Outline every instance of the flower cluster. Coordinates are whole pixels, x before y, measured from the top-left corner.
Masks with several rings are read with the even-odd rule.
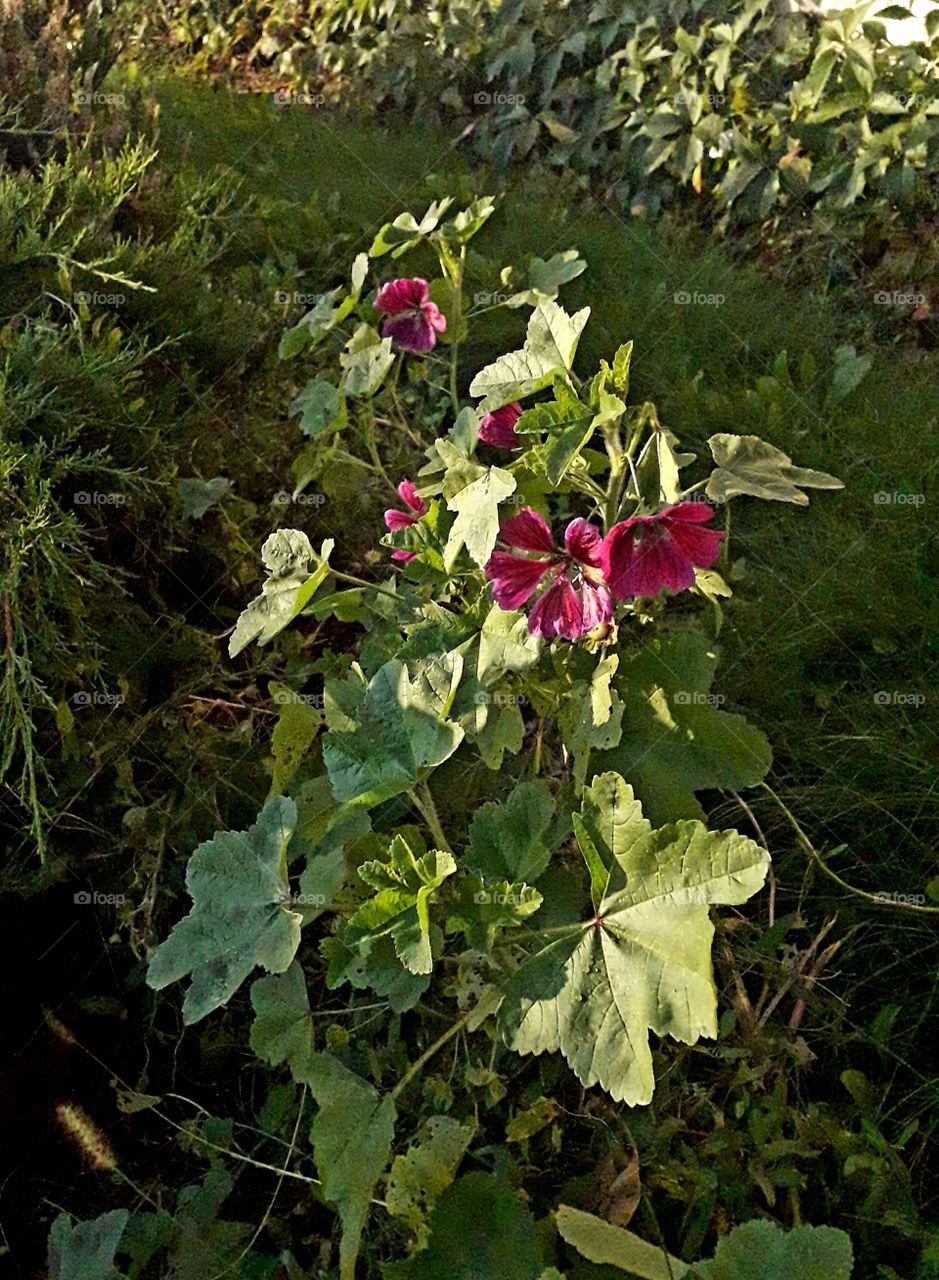
[[[604,538],[598,528],[582,517],[569,522],[560,548],[544,518],[527,506],[501,523],[500,538],[506,550],[495,550],[485,567],[496,603],[506,611],[519,609],[538,594],[527,621],[532,635],[574,640],[613,620],[614,600],[657,596],[665,587],[678,592],[694,585],[696,568],[710,568],[716,560],[724,532],[703,527],[714,513],[709,504],[683,501],[652,515],[632,517],[615,524]],[[385,526],[391,531],[414,525],[429,509],[412,482],[405,480],[397,488],[406,510],[392,509],[385,512]],[[414,560],[414,553],[394,549],[391,556],[398,561]]]
[[[532,608],[528,623],[531,634],[573,640],[612,620],[614,599],[655,596],[666,587],[678,592],[695,584],[695,568],[710,568],[716,560],[724,533],[701,527],[714,513],[707,503],[681,502],[650,516],[633,517],[616,524],[604,538],[595,526],[578,517],[567,526],[563,548],[558,548],[544,519],[528,507],[502,523],[500,540],[512,550],[494,552],[485,568],[497,605],[506,610],[518,609],[532,598],[547,577],[549,583]]]

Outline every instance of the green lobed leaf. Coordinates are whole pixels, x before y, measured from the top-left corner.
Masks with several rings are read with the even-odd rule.
[[[504,803],[487,802],[477,810],[470,825],[469,846],[461,861],[461,866],[493,879],[519,880],[532,885],[547,867],[551,854],[549,835],[555,812],[554,799],[546,783],[541,779],[518,784]]]
[[[451,854],[435,850],[417,858],[401,834],[395,836],[389,848],[387,861],[364,862],[359,868],[360,877],[379,892],[353,915],[342,935],[343,942],[353,950],[360,937],[390,935],[397,955],[408,971],[415,974],[429,974],[434,966],[430,935],[430,903],[434,893],[457,868]]]
[[[323,740],[323,754],[335,799],[367,807],[410,789],[428,771],[450,757],[463,739],[464,731],[447,717],[462,675],[464,659],[457,653],[448,653],[422,665],[412,680],[407,665],[396,659],[386,662],[371,680],[356,711],[357,724],[347,731],[332,731]]]
[[[392,1096],[381,1097],[371,1085],[328,1054],[318,1053],[311,1057],[305,1078],[320,1109],[310,1128],[315,1160],[325,1198],[337,1206],[342,1228],[340,1247],[340,1280],[355,1280],[355,1269],[363,1231],[375,1185],[387,1168],[394,1132],[396,1109]]]
[[[343,405],[339,394],[335,387],[324,378],[316,377],[311,379],[290,403],[288,410],[290,416],[299,415],[300,419],[299,425],[301,433],[315,440],[322,437],[341,424],[343,413]]]
[[[312,547],[306,534],[299,530],[281,529],[270,535],[262,547],[261,557],[268,574],[261,593],[241,613],[229,642],[229,656],[234,657],[254,640],[260,645],[267,644],[301,613],[330,573],[329,558],[335,545],[332,539],[324,540],[318,556]]]
[[[115,1256],[129,1219],[129,1213],[123,1209],[115,1209],[89,1221],[73,1222],[65,1212],[56,1218],[49,1232],[48,1245],[48,1280],[120,1280],[115,1263]]]
[[[341,292],[339,288],[317,296],[313,306],[295,326],[285,331],[281,337],[278,349],[278,355],[281,360],[291,359],[301,352],[313,350],[342,317],[342,305],[336,305]]]
[[[556,374],[570,372],[580,337],[591,311],[587,307],[570,316],[554,301],[544,301],[535,308],[529,320],[525,344],[520,350],[506,354],[476,374],[470,386],[470,395],[485,397],[479,407],[482,412],[489,412],[515,400],[520,400],[550,385]]]
[[[182,504],[181,520],[201,519],[222,497],[231,487],[231,481],[224,477],[215,477],[208,480],[197,478],[184,478],[177,481],[177,488]]]
[[[312,1023],[306,983],[302,967],[295,959],[285,972],[257,978],[252,985],[250,996],[255,1015],[250,1032],[251,1047],[259,1058],[273,1066],[286,1062],[295,1080],[301,1081],[306,1078],[313,1050]]]
[[[696,1263],[693,1272],[695,1280],[850,1280],[853,1267],[853,1252],[850,1237],[837,1228],[801,1225],[786,1231],[770,1221],[757,1220],[740,1224],[718,1242],[713,1260]]]
[[[356,990],[370,990],[380,997],[387,999],[392,1012],[401,1013],[413,1008],[430,984],[430,975],[410,973],[397,957],[391,937],[385,935],[361,937],[352,948],[340,937],[328,937],[321,942],[320,949],[328,961],[327,988],[334,990],[348,982]]]
[[[416,1248],[426,1245],[430,1232],[428,1217],[439,1196],[451,1185],[457,1170],[476,1133],[475,1125],[461,1123],[448,1115],[434,1115],[427,1120],[407,1152],[395,1157],[386,1184],[385,1197],[388,1213],[405,1224],[415,1236]]]
[[[542,947],[532,953],[506,983],[498,1020],[506,1045],[522,1054],[561,1051],[585,1088],[598,1083],[616,1099],[634,1105],[650,1102],[654,1086],[648,1030],[688,1043],[717,1034],[716,997],[709,954],[714,930],[707,907],[712,904],[740,904],[761,888],[769,867],[768,855],[761,847],[734,831],[711,833],[698,821],[684,821],[648,832],[623,779],[600,778],[582,807],[579,829],[588,829],[596,852],[611,858],[609,883],[592,919],[550,930]]]
[[[510,1185],[484,1173],[475,1171],[462,1176],[442,1193],[431,1216],[429,1245],[407,1261],[388,1264],[384,1269],[385,1280],[504,1280],[536,1280],[542,1271],[543,1259],[533,1217],[521,1204]]]
[[[451,569],[464,546],[475,563],[481,567],[487,563],[495,546],[499,530],[499,517],[498,506],[515,491],[516,481],[508,471],[492,466],[447,498],[447,507],[457,514],[450,531],[445,550],[444,563],[447,569]]]
[[[196,849],[187,866],[186,883],[194,906],[152,954],[147,974],[147,985],[158,990],[190,974],[193,978],[183,1004],[184,1023],[191,1025],[226,1003],[254,968],[260,966],[273,973],[282,973],[291,964],[299,942],[301,916],[284,906],[290,894],[286,873],[286,849],[296,822],[295,802],[283,796],[269,798],[255,823],[247,832],[220,832]]]
[[[345,395],[353,397],[372,396],[377,390],[394,361],[394,355],[391,338],[382,338],[377,330],[364,323],[358,326],[339,357],[339,361],[343,370],[342,391]]]
[[[293,778],[300,762],[309,749],[323,720],[322,713],[301,697],[285,686],[272,683],[270,691],[278,711],[278,719],[272,735],[272,749],[274,764],[271,788],[271,794],[284,794]]]
[[[705,493],[714,501],[723,502],[734,496],[744,494],[770,500],[790,502],[805,507],[809,500],[800,488],[843,489],[843,483],[827,473],[796,467],[785,453],[755,436],[742,436],[720,433],[709,438],[708,442],[717,467],[708,480]]]
[[[695,792],[707,789],[741,790],[759,783],[768,773],[773,756],[767,737],[743,717],[721,710],[721,697],[710,692],[718,660],[716,651],[703,633],[690,627],[665,634],[637,654],[623,656],[614,684],[624,705],[621,739],[615,748],[594,754],[591,767],[602,770],[613,769],[629,779],[654,825],[686,817],[704,818]]]

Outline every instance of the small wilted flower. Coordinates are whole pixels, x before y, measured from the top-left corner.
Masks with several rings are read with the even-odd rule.
[[[408,510],[392,509],[385,510],[384,519],[386,527],[391,531],[408,527],[417,523],[418,519],[427,514],[429,509],[425,500],[420,497],[414,484],[404,479],[398,486],[397,491]],[[400,561],[409,561],[415,559],[415,553],[402,550],[393,550],[391,554],[393,559]]]
[[[523,411],[521,404],[513,402],[483,416],[479,429],[479,439],[492,446],[504,449],[514,449],[521,446],[515,428],[517,422]]]
[[[390,337],[401,350],[418,353],[429,351],[436,345],[436,334],[446,331],[446,319],[434,302],[430,300],[428,282],[421,277],[396,279],[380,288],[374,307],[390,316],[383,324],[381,331],[383,337]]]

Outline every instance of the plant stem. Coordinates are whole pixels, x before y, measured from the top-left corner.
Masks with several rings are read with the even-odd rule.
[[[474,1010],[470,1010],[451,1026],[418,1058],[401,1079],[389,1095],[395,1100],[404,1089],[422,1069],[427,1062],[443,1047],[463,1029],[472,1015]]]
[[[401,598],[396,593],[385,588],[357,577],[337,570],[331,569],[332,576],[339,581],[344,581],[357,586],[368,589],[387,596],[399,602]]]
[[[803,847],[820,870],[845,890],[853,895],[873,902],[881,906],[927,914],[939,914],[939,907],[933,907],[889,899],[854,887],[829,868],[802,829],[795,817],[782,800],[767,783],[763,781],[762,786],[774,800],[788,819]]]
[[[419,784],[408,793],[412,802],[425,820],[440,850],[449,853],[453,856],[453,852],[443,831],[433,798],[428,783]]]

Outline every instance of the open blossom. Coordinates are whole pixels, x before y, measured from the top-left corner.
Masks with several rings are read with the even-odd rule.
[[[615,525],[604,539],[602,553],[604,576],[614,596],[620,599],[638,596],[655,597],[665,586],[677,591],[693,586],[695,579],[695,567],[710,568],[716,560],[724,532],[700,527],[714,515],[708,503],[680,502],[650,516],[633,517]]]
[[[399,348],[412,352],[425,352],[435,347],[437,334],[446,331],[446,319],[429,297],[429,288],[426,280],[416,277],[397,279],[386,284],[379,290],[374,307],[390,316],[384,321],[381,331],[383,337],[390,337]]]
[[[503,449],[514,449],[519,447],[520,442],[516,433],[515,426],[523,411],[521,404],[515,401],[483,416],[479,429],[479,439],[485,443]]]
[[[504,521],[500,531],[502,541],[513,551],[495,551],[485,567],[486,576],[492,581],[494,601],[504,610],[518,609],[532,597],[547,577],[550,583],[538,598],[529,617],[528,627],[531,634],[573,640],[612,620],[613,604],[603,578],[601,534],[597,528],[582,518],[574,519],[566,529],[563,549],[556,546],[549,527],[540,515],[526,506],[519,514]]]
[[[412,526],[423,516],[427,514],[429,508],[425,500],[420,497],[414,484],[405,479],[398,486],[397,492],[408,510],[389,509],[384,512],[384,521],[387,528],[392,531]],[[399,561],[409,561],[415,559],[415,553],[402,550],[393,550],[391,554],[392,558]]]

